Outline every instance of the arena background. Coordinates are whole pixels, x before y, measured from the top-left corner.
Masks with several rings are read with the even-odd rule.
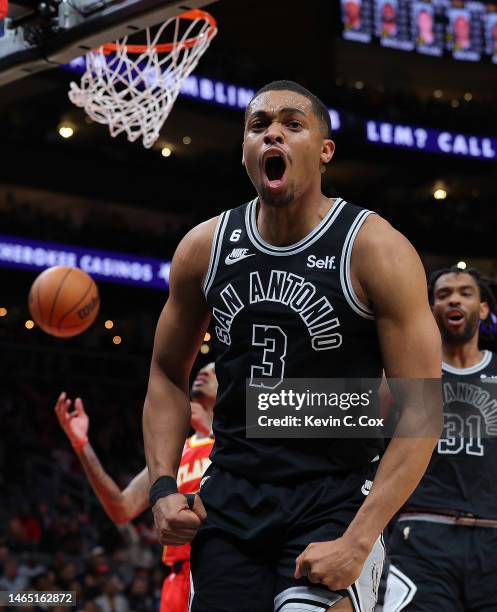
[[[0,166],[0,311],[1,383],[0,406],[0,566],[14,558],[36,588],[70,588],[79,591],[81,609],[93,610],[92,601],[116,573],[132,610],[155,610],[164,574],[149,512],[126,528],[115,528],[100,508],[55,417],[53,407],[60,390],[82,397],[91,419],[90,439],[107,470],[122,486],[144,466],[141,414],[156,320],[167,297],[167,287],[153,286],[135,270],[126,281],[97,277],[102,302],[99,318],[89,331],[73,339],[57,340],[28,325],[27,293],[39,270],[23,268],[7,248],[45,242],[44,248],[89,249],[125,254],[128,262],[150,257],[167,265],[181,236],[195,224],[247,200],[254,192],[240,162],[244,103],[251,92],[272,79],[294,79],[318,94],[334,112],[336,153],[323,178],[326,194],[341,197],[379,212],[412,241],[428,270],[461,262],[479,267],[496,285],[497,271],[495,252],[497,151],[485,159],[481,148],[496,149],[496,116],[497,66],[488,61],[460,62],[445,54],[440,58],[344,40],[339,2],[317,0],[309,2],[220,0],[206,7],[217,20],[220,31],[195,71],[188,95],[180,95],[155,147],[147,151],[139,144],[110,138],[107,129],[90,121],[67,97],[69,82],[80,77],[74,70],[58,68],[15,81],[0,88],[3,160]],[[467,150],[436,154],[408,145],[417,138],[405,132],[397,146],[388,145],[396,126],[422,127],[450,133],[475,135],[489,140],[466,141]],[[216,347],[212,340],[206,342],[196,367],[215,358]],[[64,126],[74,129],[71,138],[62,138],[58,130]],[[485,346],[497,348],[490,335]],[[112,330],[103,324],[113,320]]]

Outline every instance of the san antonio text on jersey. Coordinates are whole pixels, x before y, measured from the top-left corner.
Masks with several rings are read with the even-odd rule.
[[[373,312],[357,298],[351,283],[350,264],[355,238],[371,211],[354,206],[338,198],[326,216],[312,232],[296,244],[280,247],[266,243],[259,234],[256,221],[257,200],[221,214],[215,233],[208,272],[205,279],[204,290],[212,312],[213,329],[222,350],[215,367],[219,386],[214,418],[215,445],[211,459],[215,465],[255,480],[278,482],[317,477],[323,474],[362,467],[377,455],[382,443],[376,440],[277,440],[247,439],[245,435],[245,387],[247,378],[380,378],[382,366]]]

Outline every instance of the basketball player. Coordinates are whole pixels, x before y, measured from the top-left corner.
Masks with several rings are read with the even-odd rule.
[[[257,192],[256,199],[193,228],[178,246],[171,268],[170,295],[158,323],[143,418],[146,455],[152,485],[150,499],[161,542],[181,544],[192,540],[192,612],[259,612],[301,610],[373,610],[383,560],[382,529],[418,484],[436,443],[436,433],[424,439],[393,439],[382,459],[370,492],[380,452],[379,440],[303,439],[247,439],[245,429],[245,383],[271,387],[284,377],[380,377],[383,368],[392,377],[440,377],[440,338],[427,299],[424,271],[412,246],[384,220],[339,198],[329,199],[321,193],[321,174],[334,152],[329,114],[324,104],[304,87],[289,81],[278,81],[259,89],[246,111],[242,161]],[[215,442],[211,465],[190,511],[184,497],[176,494],[175,478],[189,421],[187,380],[211,315],[217,337],[224,349],[215,365],[220,387],[214,417]]]
[[[392,37],[397,34],[397,15],[396,6],[391,2],[385,2],[382,9],[382,36],[387,36]]]
[[[471,28],[470,19],[469,15],[461,14],[455,18],[453,25],[454,39],[456,49],[465,50],[469,49],[471,46]]]
[[[424,477],[397,520],[391,543],[391,565],[388,577],[384,612],[398,612],[402,610],[425,612],[488,612],[497,610],[497,478],[497,439],[480,437],[481,424],[473,406],[488,394],[497,406],[497,388],[485,382],[497,378],[497,359],[494,353],[479,350],[479,322],[487,318],[490,304],[495,308],[493,297],[476,270],[462,271],[455,267],[436,271],[430,279],[429,294],[434,314],[442,334],[444,396],[446,432],[458,437],[447,437],[440,440]],[[476,436],[465,439],[458,430],[464,419]],[[486,398],[485,403],[487,414],[493,403]]]
[[[81,399],[75,399],[75,411],[69,412],[72,401],[63,392],[56,403],[55,410],[60,424],[70,441],[83,467],[93,489],[110,519],[118,525],[126,524],[143,512],[148,506],[149,478],[146,466],[129,484],[122,492],[110,475],[106,473],[88,440],[89,419]],[[191,424],[196,433],[186,440],[177,477],[178,489],[181,493],[192,494],[198,491],[203,474],[210,463],[209,456],[214,442],[211,436],[213,411],[217,390],[217,382],[213,363],[211,363],[199,370],[191,389]],[[161,612],[186,612],[190,587],[190,547],[188,543],[180,546],[164,546],[163,562],[171,568],[171,572],[164,581],[161,597]]]
[[[434,41],[433,18],[432,14],[428,10],[423,8],[419,12],[417,18],[418,33],[418,37],[420,44],[425,45],[432,45]]]
[[[361,27],[361,7],[360,3],[355,0],[347,0],[343,5],[344,8],[345,24],[346,29],[359,30]]]

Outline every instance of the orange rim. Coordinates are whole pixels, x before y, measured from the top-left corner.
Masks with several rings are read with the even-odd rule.
[[[213,37],[217,27],[216,21],[212,15],[205,11],[199,9],[195,9],[178,15],[178,19],[185,19],[193,21],[199,19],[203,19],[208,22],[210,27],[207,32],[207,36],[209,39]],[[199,35],[177,43],[163,43],[154,46],[158,53],[167,53],[178,47],[185,48],[192,48],[200,42],[201,38]],[[149,45],[119,45],[115,43],[107,43],[101,47],[105,55],[117,51],[118,48],[124,46],[129,54],[139,54],[145,52],[149,49]]]

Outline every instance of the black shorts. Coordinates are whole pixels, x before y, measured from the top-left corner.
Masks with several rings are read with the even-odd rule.
[[[327,587],[313,584],[305,578],[294,579],[296,557],[311,543],[336,539],[344,533],[367,494],[374,472],[374,465],[344,476],[330,476],[289,486],[253,482],[212,465],[207,472],[199,493],[207,511],[207,518],[192,543],[191,564],[192,573],[191,612],[274,612],[288,612],[296,609],[294,604],[300,602],[308,612],[322,612],[341,599],[349,595],[357,612],[373,612],[384,559],[384,546],[381,538],[376,543],[358,581],[344,591],[332,592]]]
[[[390,564],[383,612],[497,612],[497,529],[491,528],[460,526],[422,520],[402,519],[396,523],[389,547]]]

